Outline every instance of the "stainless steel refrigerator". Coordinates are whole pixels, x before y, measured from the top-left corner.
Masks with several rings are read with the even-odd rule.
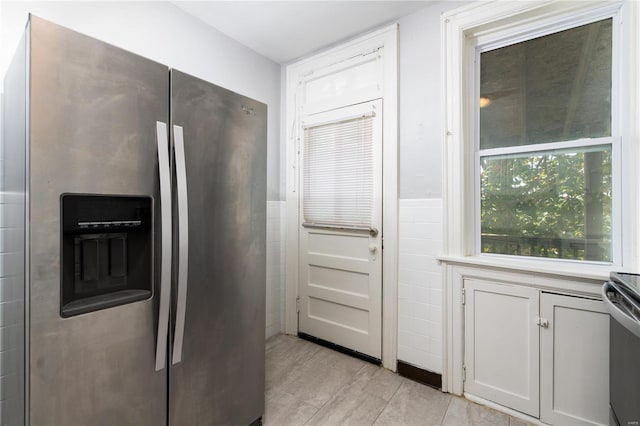
[[[15,218],[12,235],[0,234],[2,250],[14,252],[11,307],[2,314],[16,329],[12,358],[0,358],[0,369],[16,378],[4,394],[12,403],[3,405],[3,424],[66,425],[247,425],[260,420],[264,407],[264,379],[266,184],[266,105],[139,56],[32,16],[18,51],[6,77],[2,183],[4,195],[0,209]]]

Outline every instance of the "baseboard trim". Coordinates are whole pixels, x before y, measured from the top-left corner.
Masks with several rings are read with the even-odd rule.
[[[298,337],[300,338],[317,344],[342,353],[365,361],[373,364],[379,366],[381,365],[381,360],[359,352],[339,345],[333,343],[304,333],[298,333]]]
[[[429,371],[399,360],[397,363],[397,373],[401,376],[408,378],[412,380],[438,389],[442,389],[442,375],[440,374]]]
[[[548,424],[541,421],[537,418],[535,418],[529,415],[501,405],[499,404],[474,395],[464,392],[463,397],[468,400],[477,404],[485,406],[495,410],[506,414],[524,421],[533,425],[542,426],[552,426]]]

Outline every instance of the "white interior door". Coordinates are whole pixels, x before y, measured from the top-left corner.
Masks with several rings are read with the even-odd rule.
[[[536,323],[539,310],[539,292],[535,288],[513,285],[505,285],[477,280],[465,280],[465,356],[466,378],[463,389],[467,392],[535,417],[539,415],[539,328]]]
[[[382,290],[382,100],[377,100],[307,116],[302,119],[302,140],[300,144],[300,157],[301,161],[299,187],[301,193],[299,234],[300,238],[299,317],[299,332],[325,340],[375,358],[381,359]]]
[[[541,343],[541,419],[544,423],[563,425],[608,425],[609,418],[609,318],[602,301],[543,293],[541,315],[549,325],[542,330]]]

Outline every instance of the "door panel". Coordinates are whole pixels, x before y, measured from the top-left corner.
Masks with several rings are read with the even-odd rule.
[[[377,359],[381,359],[382,293],[382,153],[382,101],[375,101],[305,117],[304,126],[320,126],[374,113],[372,136],[373,144],[372,166],[373,172],[373,199],[371,216],[373,227],[381,232],[371,234],[368,227],[361,229],[351,229],[340,225],[332,227],[309,227],[302,219],[299,230],[300,240],[300,276],[298,293],[300,298],[299,332],[331,342]],[[300,218],[304,218],[304,200],[300,207]],[[304,165],[301,169],[301,182],[305,180]],[[304,147],[301,147],[301,162],[305,159]],[[304,187],[300,185],[303,201],[305,196]],[[328,196],[337,199],[341,196],[333,193]],[[332,142],[323,142],[324,146],[331,146]],[[324,182],[324,191],[330,183]]]
[[[549,327],[542,330],[541,347],[542,358],[541,363],[541,420],[546,423],[568,425],[607,425],[609,420],[609,318],[602,301],[544,293],[542,297],[541,316],[548,321]]]
[[[65,193],[108,194],[147,196],[154,199],[154,212],[159,212],[157,154],[155,128],[157,121],[167,122],[168,116],[168,69],[164,66],[31,16],[30,178],[30,347],[30,422],[37,425],[158,425],[166,423],[166,392],[167,370],[155,371],[156,315],[157,286],[151,299],[64,319],[60,318],[61,256],[60,196]],[[155,235],[160,232],[160,223],[155,215]],[[155,259],[160,248],[155,241]],[[158,276],[157,263],[153,273]]]
[[[476,280],[465,280],[465,356],[466,378],[464,385],[464,391],[533,416],[537,418],[539,410],[539,327],[535,324],[539,309],[539,298],[537,289],[521,286],[511,286]]]
[[[170,367],[170,425],[247,425],[262,416],[264,408],[264,353],[266,242],[266,105],[172,69],[172,124],[183,127],[188,197],[188,283],[182,361]]]

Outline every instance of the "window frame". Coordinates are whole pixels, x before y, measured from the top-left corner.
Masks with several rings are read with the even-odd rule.
[[[622,212],[620,179],[622,172],[621,156],[619,72],[620,60],[620,8],[616,6],[613,10],[605,9],[574,20],[568,19],[552,21],[539,28],[525,28],[513,34],[497,34],[495,40],[489,36],[478,38],[472,49],[473,60],[471,73],[473,80],[473,100],[472,104],[473,128],[472,133],[473,137],[474,173],[474,195],[473,254],[481,257],[514,259],[525,259],[533,261],[566,262],[579,265],[588,264],[621,267],[622,263],[621,255],[622,251]],[[480,149],[480,116],[481,54],[487,52],[595,22],[604,20],[612,18],[611,127],[611,135],[597,138],[585,138],[527,145]],[[610,145],[612,158],[611,253],[611,262],[540,257],[491,253],[482,253],[481,236],[481,179],[480,170],[481,158],[504,154],[541,153],[557,149],[566,149]]]
[[[624,142],[639,133],[631,118],[637,109],[633,102],[638,96],[633,91],[621,92],[620,87],[637,89],[634,70],[639,69],[637,53],[622,55],[640,44],[640,31],[633,24],[638,16],[637,7],[629,1],[619,1],[567,2],[558,1],[511,4],[497,1],[482,5],[472,4],[444,14],[442,19],[443,39],[443,89],[445,169],[444,183],[445,211],[445,231],[443,261],[493,266],[501,263],[507,268],[519,270],[533,270],[564,276],[599,278],[606,277],[611,269],[632,270],[640,266],[640,261],[637,257],[640,233],[640,227],[635,222],[639,198],[632,185],[640,180],[631,166],[638,161],[638,150]],[[598,145],[611,138],[612,166],[619,171],[612,174],[612,262],[600,262],[480,253],[479,123],[480,69],[479,54],[494,49],[608,18],[613,18],[612,51],[612,135],[593,143]],[[552,149],[551,143],[543,148]],[[578,140],[569,142],[583,143]]]

